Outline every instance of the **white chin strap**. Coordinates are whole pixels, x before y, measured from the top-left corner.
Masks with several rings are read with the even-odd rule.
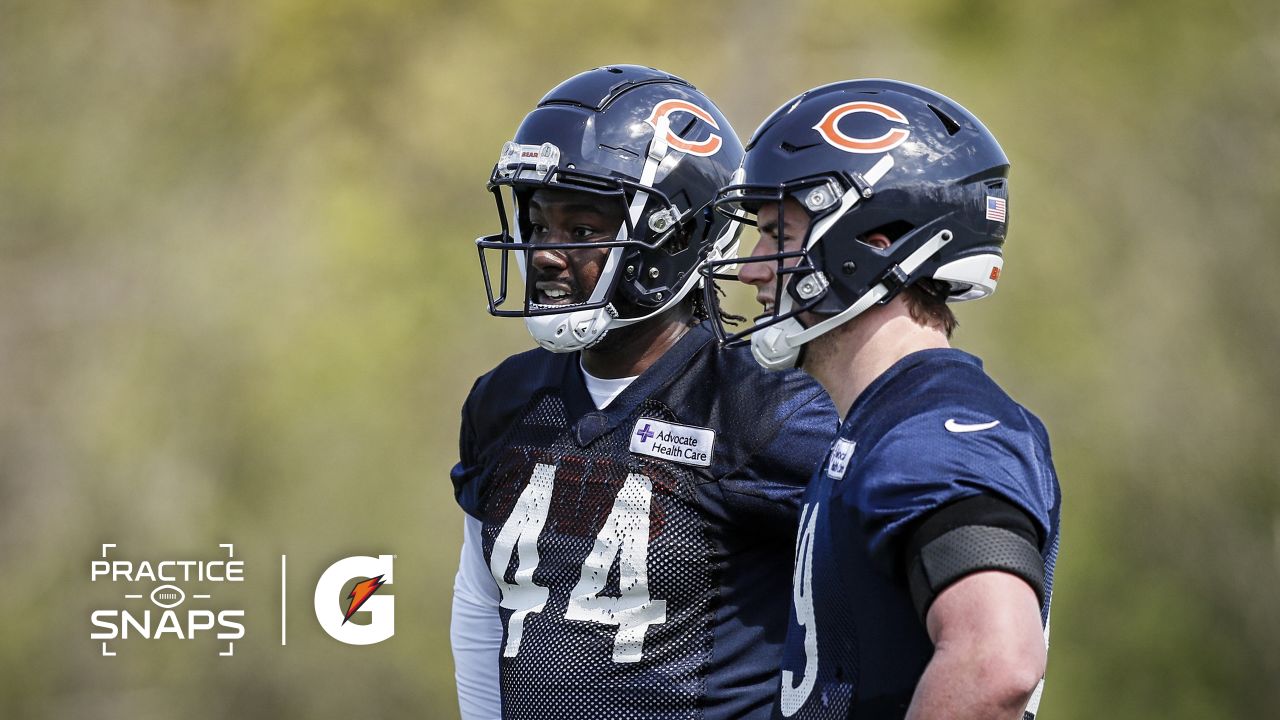
[[[524,317],[527,329],[540,346],[549,351],[559,353],[572,352],[588,348],[601,340],[610,328],[616,313],[611,304],[600,308],[562,313]]]
[[[795,367],[803,345],[861,314],[877,303],[889,293],[888,287],[882,283],[874,286],[855,303],[839,313],[806,328],[794,317],[754,332],[751,339],[752,353],[759,364],[769,370],[780,370]],[[898,266],[908,276],[954,238],[951,231],[944,229],[932,236]],[[775,313],[781,315],[790,312],[793,307],[792,297],[785,292]]]

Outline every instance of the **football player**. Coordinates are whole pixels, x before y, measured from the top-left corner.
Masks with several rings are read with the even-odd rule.
[[[1007,226],[1008,160],[992,135],[970,112],[934,91],[890,80],[856,80],[819,87],[789,101],[767,119],[748,144],[741,174],[717,198],[717,209],[759,228],[760,240],[736,277],[754,287],[765,312],[750,328],[735,334],[721,328],[729,345],[749,338],[756,360],[772,370],[800,366],[829,390],[844,423],[806,491],[796,547],[793,595],[776,715],[785,718],[1033,718],[1045,667],[1053,573],[1058,550],[1060,494],[1044,425],[987,376],[979,359],[949,346],[956,321],[948,303],[987,297],[997,287]],[[733,276],[718,260],[705,269],[720,280]]]
[[[613,65],[581,73],[551,90],[526,117],[502,152],[488,184],[497,201],[502,231],[477,240],[492,314],[521,316],[540,348],[511,357],[477,381],[463,407],[460,458],[452,473],[457,499],[467,514],[451,635],[464,717],[548,718],[762,718],[771,711],[786,621],[792,545],[804,485],[838,425],[834,410],[822,388],[801,372],[765,373],[745,350],[723,351],[706,323],[698,270],[706,260],[736,254],[739,226],[710,208],[717,192],[741,161],[742,146],[716,105],[682,79],[649,68]]]

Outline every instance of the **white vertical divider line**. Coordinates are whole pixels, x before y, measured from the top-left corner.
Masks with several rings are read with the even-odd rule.
[[[287,632],[286,595],[287,591],[286,582],[286,560],[287,556],[282,554],[281,559],[281,646],[287,645]]]

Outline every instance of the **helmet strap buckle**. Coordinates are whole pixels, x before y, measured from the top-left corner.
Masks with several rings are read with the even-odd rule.
[[[907,284],[909,277],[907,273],[902,269],[900,265],[896,264],[886,270],[877,281],[877,284],[882,284],[886,288],[887,292],[878,304],[882,304],[886,303],[899,293]]]

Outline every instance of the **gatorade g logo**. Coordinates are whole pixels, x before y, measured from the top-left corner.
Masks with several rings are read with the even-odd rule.
[[[899,127],[892,127],[878,137],[864,138],[851,136],[841,131],[838,125],[842,119],[852,114],[867,113],[877,115],[893,123],[909,125],[908,119],[900,111],[883,104],[867,101],[857,101],[839,105],[830,109],[814,127],[828,144],[846,152],[866,154],[887,152],[903,143],[910,134],[909,130]]]
[[[709,124],[712,128],[719,129],[718,124],[712,115],[705,110],[689,102],[673,98],[661,101],[654,108],[646,122],[657,131],[659,127],[659,120],[664,117],[668,119],[668,127],[665,138],[668,145],[677,150],[697,156],[709,156],[715,154],[722,146],[722,137],[711,132],[706,139],[699,141],[686,140],[678,136],[670,128],[675,125],[675,120],[670,117],[673,113],[680,112],[688,113]]]
[[[387,594],[375,594],[382,586],[393,583],[393,555],[381,555],[377,557],[365,556],[348,557],[333,564],[324,572],[317,584],[314,597],[314,608],[317,619],[324,630],[335,639],[351,645],[368,645],[378,643],[394,635],[394,597]],[[358,613],[368,613],[372,619],[367,625],[348,621]],[[342,591],[352,579],[362,579],[347,594]]]

